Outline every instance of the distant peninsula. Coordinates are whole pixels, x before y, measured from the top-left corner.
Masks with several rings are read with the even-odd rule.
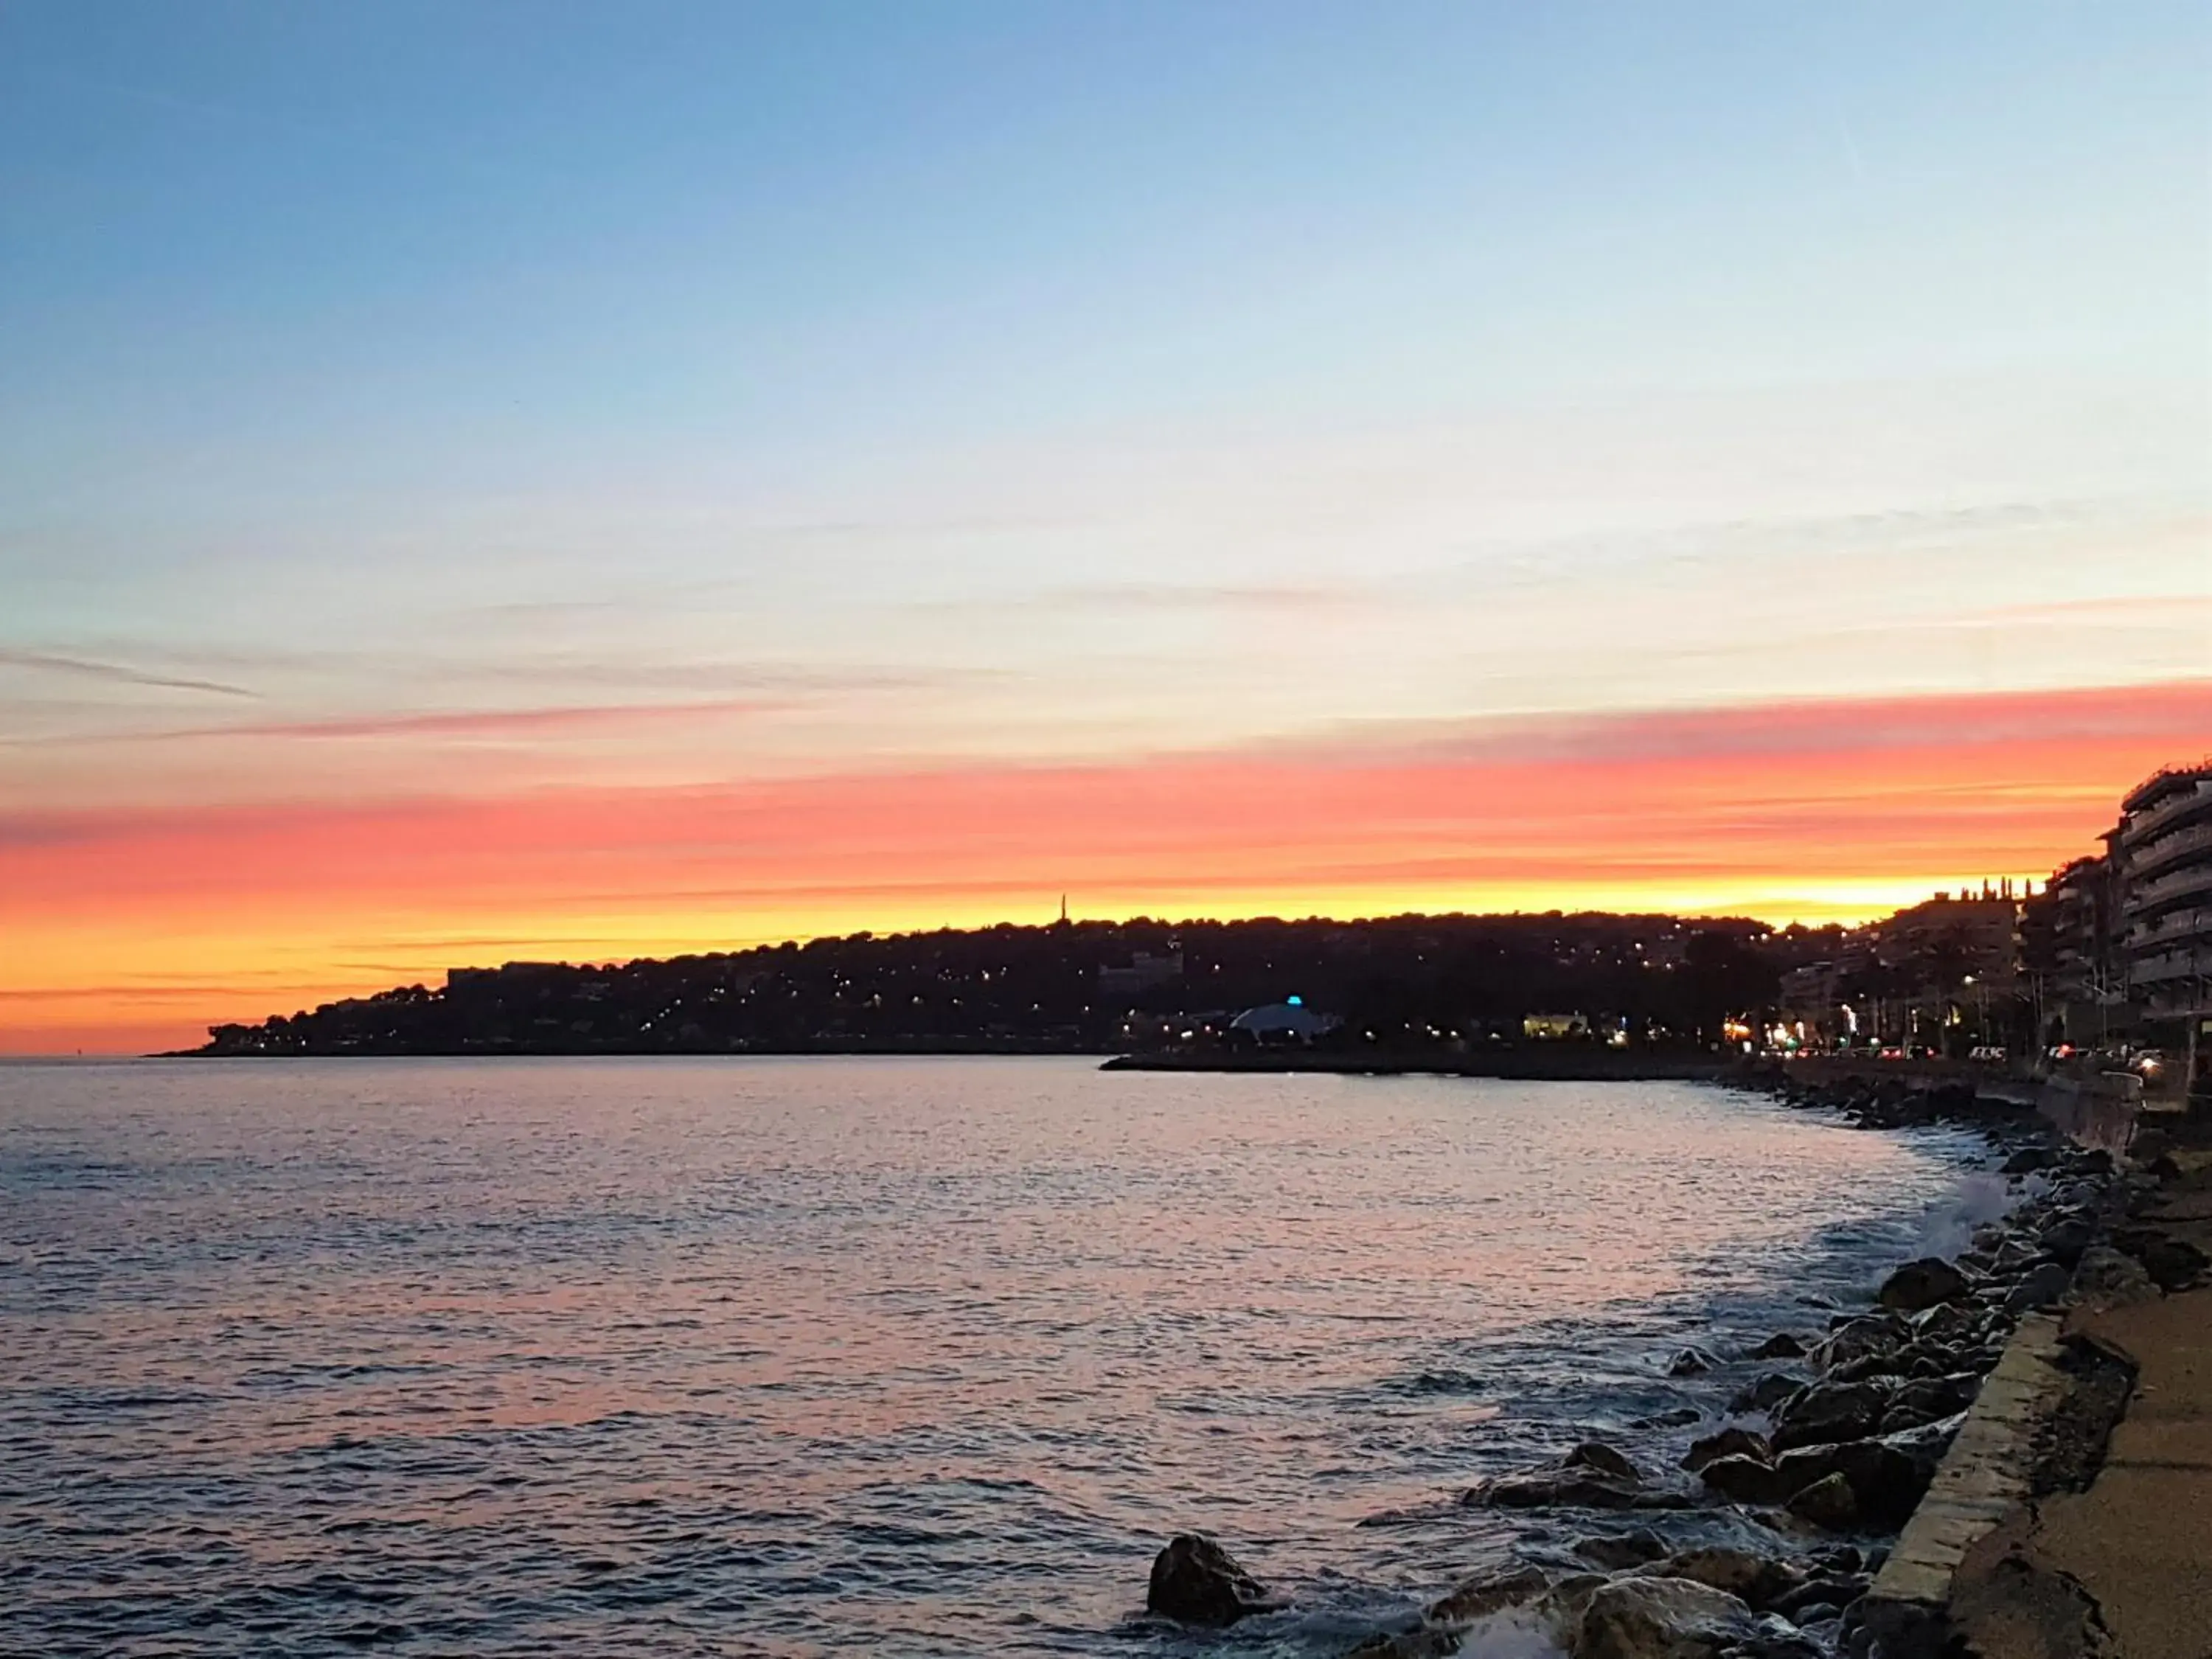
[[[1328,1025],[1306,1052],[1338,1055],[1337,1068],[1415,1069],[1424,1056],[1498,1054],[1528,1044],[1558,1059],[1560,1040],[1682,1057],[1711,1054],[1732,1012],[1770,1002],[1784,973],[1834,953],[1839,928],[1773,930],[1761,922],[1639,914],[1411,915],[1363,921],[1083,921],[883,935],[860,933],[738,951],[600,965],[532,962],[450,969],[442,986],[410,985],[250,1024],[217,1024],[197,1054],[218,1056],[724,1054],[1181,1054],[1232,1049],[1250,1033],[1231,1028],[1240,1010],[1285,1004],[1326,1012]]]

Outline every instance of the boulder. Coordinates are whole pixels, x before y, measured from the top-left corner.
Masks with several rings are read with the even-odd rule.
[[[1893,1350],[1884,1353],[1867,1355],[1833,1367],[1824,1373],[1827,1381],[1838,1383],[1863,1382],[1870,1378],[1890,1377],[1911,1363],[1903,1357],[1902,1350]]]
[[[1592,1595],[1612,1581],[1601,1573],[1574,1574],[1562,1579],[1528,1608],[1528,1617],[1540,1630],[1554,1633],[1562,1647],[1570,1640]]]
[[[2047,1261],[2032,1269],[2008,1291],[2002,1304],[2006,1311],[2015,1314],[2056,1306],[2070,1286],[2071,1276],[2066,1267],[2055,1261]]]
[[[1962,1371],[1910,1382],[1892,1397],[1881,1425],[1884,1435],[1937,1421],[1966,1410],[1978,1395],[1982,1378],[1976,1372]]]
[[[1732,1456],[1750,1457],[1763,1462],[1771,1462],[1772,1449],[1765,1437],[1740,1427],[1729,1427],[1693,1442],[1679,1464],[1682,1468],[1694,1473],[1718,1458]]]
[[[1686,1347],[1677,1353],[1668,1364],[1668,1375],[1674,1377],[1685,1377],[1705,1374],[1714,1369],[1718,1362],[1711,1355],[1695,1347]]]
[[[2209,1264],[2207,1255],[2185,1241],[2157,1231],[2131,1230],[2118,1236],[2114,1242],[2117,1247],[2140,1261],[2150,1278],[2162,1291],[2172,1293],[2191,1288],[2203,1277]]]
[[[1420,1626],[1409,1630],[1394,1632],[1379,1632],[1364,1639],[1346,1653],[1345,1659],[1449,1659],[1462,1650],[1463,1633]]]
[[[1516,1509],[1573,1507],[1610,1510],[1684,1508],[1694,1501],[1691,1494],[1680,1489],[1651,1486],[1625,1455],[1601,1443],[1588,1442],[1577,1445],[1552,1464],[1495,1479],[1467,1492],[1460,1501],[1464,1505]]]
[[[1156,1558],[1151,1572],[1146,1604],[1148,1610],[1187,1624],[1224,1627],[1248,1615],[1282,1607],[1287,1602],[1272,1595],[1214,1540],[1201,1534],[1176,1534]]]
[[[1641,1429],[1652,1429],[1686,1426],[1697,1423],[1705,1413],[1693,1407],[1680,1407],[1631,1420],[1631,1426]]]
[[[1592,1441],[1577,1443],[1562,1459],[1563,1467],[1591,1468],[1607,1475],[1629,1481],[1638,1481],[1643,1478],[1635,1465],[1623,1454],[1603,1443]]]
[[[1765,1359],[1801,1358],[1807,1352],[1807,1346],[1799,1337],[1789,1333],[1777,1333],[1750,1351],[1746,1357],[1752,1359]]]
[[[1891,1390],[1875,1382],[1822,1383],[1805,1390],[1778,1412],[1770,1442],[1777,1452],[1800,1447],[1854,1439],[1876,1431],[1888,1404]]]
[[[1735,1596],[1755,1611],[1765,1612],[1803,1583],[1805,1574],[1787,1564],[1747,1550],[1724,1546],[1711,1546],[1680,1553],[1638,1571],[1639,1576],[1662,1576],[1692,1580]]]
[[[1906,1456],[1925,1477],[1930,1477],[1949,1449],[1966,1415],[1963,1409],[1937,1421],[1879,1437],[1875,1443]]]
[[[2009,1156],[2000,1167],[2000,1173],[2009,1176],[2030,1174],[2050,1169],[2058,1162],[2058,1154],[2056,1148],[2033,1146],[2021,1149]]]
[[[1881,1286],[1878,1298],[1883,1307],[1903,1312],[1915,1312],[1942,1303],[1965,1299],[1972,1287],[1963,1273],[1951,1263],[1938,1257],[1926,1257],[1908,1263],[1893,1273]]]
[[[1979,1343],[1969,1336],[1959,1341],[1918,1340],[1908,1345],[1892,1357],[1891,1366],[1905,1375],[1938,1376],[1962,1369],[1968,1355],[1978,1349]]]
[[[2075,1265],[2095,1240],[2096,1231],[2094,1224],[2084,1217],[2063,1216],[2047,1225],[2040,1235],[2041,1249],[2069,1268]]]
[[[1838,1609],[1850,1604],[1869,1589],[1870,1579],[1856,1573],[1821,1574],[1805,1580],[1775,1601],[1771,1609],[1802,1624],[1808,1610],[1824,1605]]]
[[[1946,1302],[1932,1305],[1911,1316],[1907,1322],[1911,1335],[1908,1348],[1954,1342],[1971,1338],[1978,1330],[1981,1314],[1966,1304]]]
[[[1735,1394],[1729,1401],[1729,1410],[1733,1413],[1741,1414],[1756,1412],[1769,1412],[1796,1393],[1805,1385],[1801,1382],[1779,1373],[1765,1373]]]
[[[1840,1476],[1851,1489],[1857,1515],[1875,1526],[1900,1528],[1924,1495],[1936,1468],[1964,1417],[1962,1413],[1923,1425],[1880,1437],[1790,1450],[1779,1457],[1776,1468],[1779,1486],[1787,1493],[1798,1494],[1832,1476]]]
[[[1344,1659],[1449,1659],[1461,1651],[1462,1632],[1421,1626],[1403,1632],[1374,1633],[1347,1651]]]
[[[2155,1299],[2160,1294],[2157,1285],[2139,1260],[2105,1245],[2093,1245],[2083,1253],[2074,1273],[2073,1291],[2081,1299],[2116,1307]]]
[[[1846,1530],[1856,1525],[1860,1516],[1851,1482],[1841,1473],[1832,1473],[1815,1481],[1790,1496],[1786,1506],[1790,1513],[1826,1530]]]
[[[1697,1472],[1704,1484],[1734,1502],[1753,1504],[1769,1504],[1779,1502],[1788,1495],[1783,1478],[1777,1468],[1761,1460],[1743,1456],[1723,1456],[1707,1463]]]
[[[1729,1648],[1729,1659],[1828,1659],[1826,1650],[1817,1640],[1786,1620],[1771,1614],[1761,1618],[1753,1634]]]
[[[1809,1359],[1814,1370],[1826,1373],[1864,1358],[1884,1357],[1903,1345],[1909,1333],[1904,1321],[1893,1313],[1885,1312],[1848,1319],[1814,1347]]]
[[[1534,1470],[1494,1480],[1466,1493],[1462,1504],[1510,1509],[1567,1507],[1617,1510],[1689,1507],[1689,1495],[1672,1489],[1647,1487],[1639,1480],[1625,1480],[1586,1468]]]
[[[1425,1608],[1424,1618],[1429,1626],[1458,1630],[1492,1613],[1533,1601],[1551,1589],[1552,1576],[1534,1566],[1520,1565],[1467,1579]]]
[[[2063,1208],[2085,1212],[2094,1212],[2104,1201],[2105,1189],[2101,1183],[2094,1180],[2077,1178],[2064,1182],[2056,1188],[2051,1195],[2053,1201]]]
[[[1455,1505],[1450,1499],[1388,1509],[1370,1513],[1353,1523],[1360,1528],[1382,1528],[1431,1524]],[[1457,1502],[1462,1504],[1471,1501],[1468,1496],[1463,1495]]]
[[[1778,1506],[1746,1510],[1747,1517],[1759,1525],[1792,1540],[1799,1548],[1808,1541],[1827,1538],[1828,1534],[1811,1523]]]
[[[1591,1592],[1575,1627],[1570,1649],[1574,1659],[1717,1659],[1725,1650],[1753,1636],[1759,1627],[1749,1607],[1735,1596],[1692,1580],[1660,1577],[1635,1577],[1603,1584]]]
[[[1612,1572],[1644,1565],[1665,1557],[1668,1545],[1655,1533],[1644,1528],[1624,1534],[1586,1537],[1571,1547],[1572,1554],[1597,1568]]]

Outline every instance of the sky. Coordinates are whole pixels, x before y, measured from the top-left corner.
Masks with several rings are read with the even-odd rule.
[[[2212,749],[2212,22],[2201,4],[1247,3],[295,4],[0,0],[0,1052],[135,1050],[194,1042],[203,1029],[514,957],[605,960],[854,931],[1100,916],[1630,908],[1814,921],[1872,915],[1970,878],[2039,874],[2093,846],[2132,782]]]

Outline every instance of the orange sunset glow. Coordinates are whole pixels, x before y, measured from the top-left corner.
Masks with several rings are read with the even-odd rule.
[[[522,793],[12,815],[0,900],[10,945],[0,988],[9,1045],[27,1052],[182,1046],[216,1019],[251,1018],[514,957],[612,960],[838,933],[1047,920],[1064,889],[1082,915],[1206,916],[1602,908],[1753,915],[1775,921],[1860,919],[1985,874],[2039,874],[2089,848],[2127,786],[2212,732],[2212,680],[2108,690],[1808,702],[1759,708],[1527,720],[1080,765],[989,765],[853,773],[736,785],[550,789]]]

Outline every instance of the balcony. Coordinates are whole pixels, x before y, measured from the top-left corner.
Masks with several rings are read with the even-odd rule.
[[[2212,1012],[2212,977],[2203,972],[2190,973],[2185,968],[2166,973],[2149,981],[2138,980],[2131,982],[2131,998],[2154,1017]]]
[[[2125,934],[2125,945],[2130,956],[2169,948],[2177,944],[2197,940],[2205,948],[2212,951],[2212,905],[2176,910],[2153,921],[2134,923]]]
[[[2128,859],[2127,873],[2130,887],[2142,879],[2153,877],[2191,854],[2212,851],[2212,824],[2186,828],[2135,851]]]
[[[2181,951],[2133,958],[2129,964],[2128,977],[2130,987],[2141,988],[2174,981],[2212,978],[2212,950]]]
[[[2160,833],[2165,826],[2188,818],[2199,811],[2212,807],[2212,788],[2205,779],[2199,778],[2187,789],[2179,792],[2159,805],[2125,823],[2119,840],[2124,847],[2133,850]]]
[[[2186,864],[2147,881],[2130,884],[2126,913],[2131,917],[2160,906],[2177,896],[2199,893],[2212,900],[2212,858],[2200,863]]]
[[[2136,810],[2139,804],[2185,789],[2212,771],[2212,756],[2197,763],[2184,763],[2161,767],[2126,793],[2122,799],[2122,812]]]

